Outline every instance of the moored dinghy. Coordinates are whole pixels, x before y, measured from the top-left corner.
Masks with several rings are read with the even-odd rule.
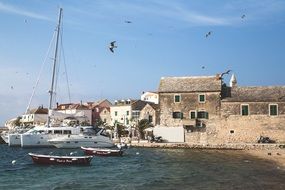
[[[98,148],[93,148],[81,147],[82,151],[83,150],[86,155],[90,155],[105,156],[122,156],[123,152],[123,150],[121,149],[114,149]]]
[[[33,162],[37,164],[48,165],[90,165],[91,159],[92,161],[93,156],[63,156],[47,155],[30,153],[29,154],[32,158]]]

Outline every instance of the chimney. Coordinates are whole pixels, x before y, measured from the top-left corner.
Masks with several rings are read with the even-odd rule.
[[[232,74],[230,81],[230,82],[229,86],[232,87],[236,87],[237,86],[237,82],[236,78],[234,74]]]

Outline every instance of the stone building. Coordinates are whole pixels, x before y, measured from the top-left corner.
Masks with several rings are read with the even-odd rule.
[[[220,128],[218,133],[220,137],[230,143],[247,142],[257,142],[260,136],[267,136],[279,142],[285,142],[285,86],[250,87],[242,87],[234,86],[231,87],[229,96],[221,100],[221,121]]]
[[[159,89],[160,120],[159,124],[165,126],[183,126],[190,130],[195,130],[191,128],[197,125],[205,127],[209,118],[217,117],[219,116],[220,106],[221,82],[221,78],[214,76],[204,76],[200,77],[163,77],[160,82]]]
[[[223,82],[221,76],[215,76],[187,77],[167,77],[161,78],[159,89],[159,98],[160,114],[159,125],[169,127],[184,127],[185,141],[191,143],[211,144],[228,143],[255,143],[261,135],[270,137],[278,142],[285,142],[285,86],[261,87],[238,87],[235,76],[232,76],[230,85],[226,86]]]
[[[150,103],[150,102],[146,104],[140,112],[139,120],[146,119],[154,126],[158,124],[159,116],[159,108],[158,104]]]

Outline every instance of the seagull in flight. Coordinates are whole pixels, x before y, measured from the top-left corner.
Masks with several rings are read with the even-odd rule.
[[[212,31],[209,31],[206,35],[205,37],[208,38],[212,33]]]
[[[126,20],[125,23],[129,23],[128,24],[132,23],[132,21]]]
[[[247,16],[244,14],[240,17],[243,19]]]
[[[116,41],[112,41],[110,44],[109,48],[112,53],[114,53],[114,50],[113,49],[118,47],[116,46],[115,45]]]

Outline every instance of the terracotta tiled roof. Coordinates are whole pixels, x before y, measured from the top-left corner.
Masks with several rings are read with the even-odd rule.
[[[224,99],[223,100],[223,101],[232,102],[285,102],[285,86],[270,86],[264,87],[235,87],[231,89],[231,96]]]
[[[198,76],[196,77],[162,77],[160,81],[158,92],[208,92],[212,92],[221,91],[221,79],[218,78],[220,77],[214,76]]]
[[[88,106],[87,106],[80,104],[72,104],[74,105],[70,105],[69,108],[70,109],[78,109],[83,110],[88,109]]]

